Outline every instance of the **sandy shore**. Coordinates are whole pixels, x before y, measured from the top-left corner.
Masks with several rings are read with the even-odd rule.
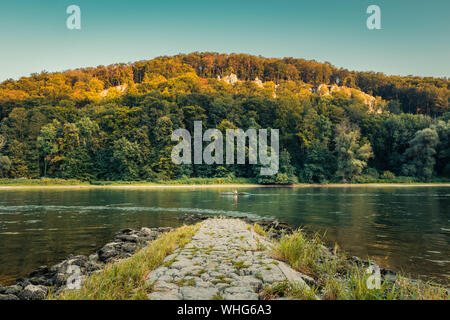
[[[385,184],[377,183],[371,184],[311,184],[281,185],[269,185],[247,184],[219,184],[197,185],[107,185],[103,186],[93,185],[54,185],[18,186],[0,186],[0,190],[29,189],[192,189],[215,188],[342,188],[365,187],[378,187],[376,188],[385,187],[450,187],[450,183],[415,183],[411,184],[395,183],[387,183]]]

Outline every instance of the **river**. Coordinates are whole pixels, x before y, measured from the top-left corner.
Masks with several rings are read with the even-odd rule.
[[[349,254],[365,258],[369,256],[385,267],[401,271],[426,280],[434,280],[448,285],[450,277],[450,187],[363,187],[253,188],[240,189],[252,195],[235,198],[220,195],[220,191],[231,191],[231,188],[161,189],[128,188],[124,189],[22,189],[0,190],[0,284],[7,284],[17,277],[24,276],[40,265],[51,265],[60,261],[70,254],[89,254],[111,240],[115,232],[123,228],[170,226],[175,227],[179,225],[178,215],[186,213],[198,213],[214,215],[249,216],[260,218],[273,218],[305,228],[310,231],[325,232],[330,245],[336,242]]]

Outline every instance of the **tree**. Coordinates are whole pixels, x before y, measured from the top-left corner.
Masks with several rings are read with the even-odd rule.
[[[11,162],[9,158],[10,157],[4,156],[0,153],[0,177],[5,177],[5,173],[9,170],[11,166]],[[0,152],[5,145],[7,140],[6,139],[3,135],[0,135]]]
[[[10,169],[11,165],[11,161],[10,161],[9,157],[5,156],[0,156],[0,177],[2,177],[2,178],[6,176],[6,172]]]
[[[129,142],[124,136],[122,138],[114,142],[113,149],[113,160],[117,166],[118,176],[116,176],[116,179],[125,180],[138,180],[140,176],[139,173],[139,166],[142,161],[139,145],[135,142]]]
[[[335,145],[335,151],[337,155],[337,170],[336,175],[341,178],[344,183],[361,174],[362,170],[366,167],[368,159],[373,156],[372,149],[369,142],[360,143],[360,131],[357,125],[351,124],[348,122],[342,122],[336,126]]]
[[[427,128],[417,132],[414,137],[410,142],[410,147],[405,151],[404,156],[407,161],[408,162],[402,166],[402,174],[409,176],[416,176],[425,180],[432,178],[435,161],[434,156],[436,153],[435,149],[439,142],[439,137],[435,129]]]
[[[254,169],[256,173],[258,183],[265,184],[278,184],[282,185],[293,184],[298,182],[295,174],[295,168],[291,164],[291,158],[289,152],[286,150],[282,150],[279,156],[279,170],[277,174],[271,175],[261,175],[260,172],[261,165],[257,165]]]
[[[436,170],[438,174],[441,174],[447,177],[450,177],[450,120],[444,121],[439,120],[436,125],[433,125],[432,128],[438,133],[439,137],[439,143],[436,148],[437,155],[436,164]]]
[[[311,183],[320,183],[328,181],[331,179],[336,170],[336,159],[328,148],[327,144],[321,143],[319,141],[315,141],[310,146],[306,155],[304,167],[301,171],[301,179],[306,182]]]
[[[60,125],[58,121],[54,120],[54,122],[50,123],[45,126],[41,128],[40,133],[37,139],[37,147],[40,155],[44,160],[44,177],[47,173],[48,164],[52,161],[52,157],[58,152],[57,135],[57,129]]]
[[[100,130],[98,124],[90,119],[89,117],[84,117],[77,121],[76,124],[77,128],[78,128],[80,141],[81,145],[91,148],[92,148],[94,143],[95,145],[96,143],[95,139],[98,134]]]

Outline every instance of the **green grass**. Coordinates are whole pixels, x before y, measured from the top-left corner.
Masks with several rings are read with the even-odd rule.
[[[361,184],[367,183],[386,184],[412,184],[435,183],[449,183],[450,181],[448,178],[442,177],[434,177],[427,181],[424,181],[416,177],[404,176],[382,176],[376,177],[368,175],[362,175],[353,179],[352,183]]]
[[[109,186],[132,185],[210,185],[241,184],[256,184],[256,181],[253,179],[244,178],[228,177],[222,178],[183,178],[171,180],[147,181],[91,181],[90,184],[92,185]]]
[[[265,236],[266,234],[265,230],[259,225],[256,222],[253,226],[253,228],[254,232],[262,236]]]
[[[239,270],[241,269],[245,269],[249,267],[250,267],[250,265],[246,265],[244,261],[232,261],[232,263],[235,269]]]
[[[304,300],[318,300],[317,293],[317,287],[309,287],[300,285],[296,283],[285,281],[286,282],[277,283],[271,286],[266,285],[262,293],[262,297],[266,300],[284,297],[291,299]]]
[[[428,300],[446,300],[450,298],[447,288],[418,280],[414,281],[402,275],[397,275],[396,280],[381,279],[380,289],[369,289],[367,285],[370,275],[366,271],[367,266],[363,266],[347,260],[345,254],[336,247],[331,253],[323,244],[322,237],[317,234],[309,237],[299,229],[292,234],[283,236],[275,246],[273,254],[275,258],[285,261],[293,268],[312,277],[317,283],[319,287],[318,295],[323,299],[332,300]]]
[[[30,186],[75,186],[79,185],[88,186],[90,185],[95,186],[126,186],[161,185],[218,185],[237,184],[235,185],[244,184],[257,184],[256,180],[247,178],[225,177],[223,178],[185,178],[173,180],[147,181],[84,181],[73,179],[46,178],[32,179],[23,178],[15,179],[0,179],[0,186],[21,186],[25,187]]]
[[[9,179],[3,178],[5,179],[0,179],[0,186],[62,186],[89,185],[89,183],[85,182],[75,179],[67,179],[51,178],[29,179],[24,178],[14,179]]]
[[[35,186],[147,186],[159,186],[168,185],[172,186],[195,185],[239,185],[252,184],[259,185],[255,179],[247,178],[224,177],[222,178],[183,178],[172,180],[146,181],[85,181],[74,179],[46,178],[27,179],[27,178],[10,179],[6,178],[0,179],[0,186],[32,187]],[[397,177],[393,179],[385,179],[368,177],[364,177],[351,182],[354,184],[405,184],[419,185],[428,183],[439,184],[448,184],[450,180],[443,178],[435,178],[428,182],[422,182],[411,177]],[[305,186],[310,185],[301,183],[296,186]],[[331,183],[327,185],[340,184],[337,180],[336,183]]]
[[[181,287],[184,286],[195,286],[195,281],[194,279],[190,279],[188,280],[184,278],[181,279],[172,281],[172,283],[176,284],[176,285]],[[187,274],[186,276],[188,276]]]
[[[162,181],[158,181],[158,184],[169,185],[212,185],[219,184],[217,185],[226,184],[257,184],[256,179],[244,178],[239,178],[229,176],[231,177],[215,178],[184,178],[173,180]]]
[[[221,275],[216,279],[215,279],[210,282],[213,283],[215,285],[219,283],[227,284],[231,284],[232,281],[229,279],[227,279],[225,275]]]
[[[223,296],[219,293],[215,295],[212,297],[212,300],[224,300]]]
[[[151,287],[147,286],[146,279],[149,273],[157,267],[163,264],[164,259],[173,252],[176,248],[185,246],[190,240],[197,230],[197,226],[183,226],[174,231],[164,234],[159,238],[153,241],[147,246],[129,258],[113,264],[109,264],[99,272],[93,274],[87,278],[79,290],[66,290],[60,293],[57,297],[49,295],[48,299],[75,300],[120,300],[147,299],[147,294],[151,292]]]

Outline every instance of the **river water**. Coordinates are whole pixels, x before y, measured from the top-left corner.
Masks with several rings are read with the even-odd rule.
[[[176,216],[186,213],[197,213],[213,215],[248,216],[263,218],[273,218],[305,228],[310,231],[326,232],[326,236],[330,244],[337,242],[347,253],[364,258],[369,256],[385,267],[401,271],[426,280],[434,280],[448,285],[450,276],[450,187],[338,187],[278,188],[241,188],[252,195],[236,198],[220,195],[221,191],[231,191],[230,188],[164,189],[42,189],[0,190],[0,283],[5,284],[18,277],[25,276],[38,266],[55,264],[70,254],[89,254],[111,240],[115,232],[122,228],[169,226],[177,227],[180,223]]]

